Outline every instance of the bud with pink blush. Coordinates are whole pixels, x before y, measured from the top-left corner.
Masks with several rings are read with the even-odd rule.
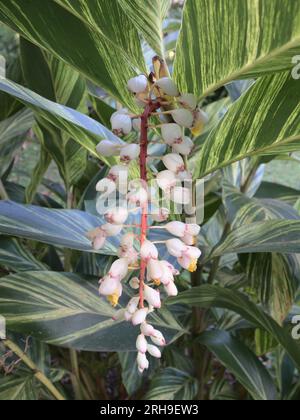
[[[146,301],[147,301],[149,305],[153,306],[153,308],[157,309],[161,308],[161,301],[160,294],[159,290],[156,290],[146,285],[144,285],[144,297]]]

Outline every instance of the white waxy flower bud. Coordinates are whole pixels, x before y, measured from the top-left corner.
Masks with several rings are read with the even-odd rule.
[[[147,352],[147,348],[148,344],[146,339],[144,335],[142,334],[140,334],[137,338],[136,343],[136,347],[138,351],[142,353],[146,353]]]
[[[172,145],[173,149],[173,151],[182,155],[187,156],[191,153],[194,147],[194,143],[193,142],[190,138],[185,136],[182,140],[180,143],[180,141],[176,142]]]
[[[127,312],[131,314],[131,315],[135,313],[138,307],[140,299],[139,297],[134,297],[132,298],[131,298],[127,305],[126,310]]]
[[[161,358],[161,352],[158,347],[154,346],[155,345],[148,344],[147,346],[147,350],[151,356],[155,357],[156,358]]]
[[[177,204],[187,205],[191,203],[191,197],[190,190],[187,188],[179,187],[175,187],[169,192],[171,193],[166,192],[166,194],[169,198],[169,199]]]
[[[140,253],[141,257],[141,258],[147,262],[152,259],[157,260],[158,258],[158,252],[157,248],[153,243],[148,240],[145,240],[141,247]]]
[[[112,167],[111,167],[109,171],[108,178],[113,181],[118,183],[120,180],[121,179],[127,179],[128,177],[128,172],[129,170],[127,166],[123,165],[116,165]]]
[[[197,106],[198,100],[197,102],[197,98],[194,94],[188,93],[184,93],[186,94],[182,94],[178,99],[178,102],[185,108],[187,108],[193,111]]]
[[[132,314],[126,310],[124,313],[124,317],[127,322],[131,321],[132,318]]]
[[[141,325],[140,330],[141,328],[141,333],[145,335],[146,336],[151,336],[155,331],[154,327],[146,322],[143,322]]]
[[[98,235],[94,238],[93,242],[93,246],[94,250],[98,251],[98,250],[102,249],[106,241],[106,236],[102,234],[103,235]]]
[[[139,157],[140,153],[140,146],[137,144],[129,144],[121,149],[120,155],[121,159],[122,162],[127,164],[134,160],[135,160]]]
[[[197,266],[198,260],[199,259],[201,255],[201,251],[197,248],[196,247],[188,246],[186,249],[178,259],[178,263],[185,269],[186,269],[191,272],[195,272],[197,270]]]
[[[132,125],[134,130],[138,132],[142,131],[141,130],[141,118],[134,118],[132,121]]]
[[[171,145],[172,145],[177,142],[181,142],[182,140],[182,129],[178,124],[172,123],[168,123],[170,124],[163,124],[161,128],[161,131],[162,137],[166,144]]]
[[[161,261],[161,264],[163,272],[162,276],[160,280],[163,285],[167,285],[168,284],[172,281],[174,281],[174,276],[171,268],[170,267],[168,262],[166,261]]]
[[[119,155],[121,145],[115,142],[113,142],[109,140],[103,140],[96,146],[96,150],[99,155],[106,157],[116,156]]]
[[[128,217],[128,211],[126,208],[120,207],[115,207],[117,208],[113,208],[107,211],[105,215],[105,218],[108,223],[113,224],[121,225],[125,223]]]
[[[175,236],[179,237],[183,237],[185,235],[186,231],[186,224],[182,222],[176,221],[172,221],[174,222],[169,222],[169,223],[165,225],[165,229],[170,233]]]
[[[146,319],[148,312],[148,308],[142,308],[140,309],[139,309],[133,314],[132,319],[132,324],[136,326],[137,325],[142,324]]]
[[[181,240],[177,239],[171,239],[167,241],[166,240],[166,244],[168,251],[172,256],[177,257],[177,258],[182,256],[183,254],[187,249],[187,247]]]
[[[124,279],[126,276],[128,272],[128,263],[127,259],[123,258],[116,260],[112,265],[109,271],[109,275],[114,278],[116,278],[120,281]]]
[[[178,290],[174,282],[169,282],[168,284],[164,286],[166,292],[168,296],[173,297],[178,295]]]
[[[132,128],[132,122],[130,116],[122,112],[117,112],[112,115],[111,120],[112,129],[113,133],[120,136],[123,135],[127,135],[131,132]]]
[[[139,352],[137,358],[137,362],[139,370],[142,373],[144,370],[149,368],[149,362],[145,354],[146,353],[143,353]]]
[[[168,191],[174,187],[176,186],[177,182],[176,176],[173,171],[168,170],[166,170],[159,173],[158,173],[156,178],[158,186],[164,191]]]
[[[182,108],[178,109],[177,109],[170,111],[170,112],[174,121],[178,124],[183,127],[191,128],[193,124],[194,120],[194,116],[192,112],[190,110]]]
[[[136,277],[135,277],[131,279],[129,283],[130,287],[135,290],[138,290],[140,285],[140,280]]]
[[[120,244],[124,249],[129,249],[133,247],[134,246],[135,234],[131,232],[130,232],[122,236]]]
[[[127,85],[129,90],[133,93],[135,94],[140,93],[142,93],[146,91],[148,86],[148,81],[145,75],[140,75],[135,77],[134,77],[129,80]]]
[[[170,214],[170,210],[166,208],[160,208],[157,214],[151,214],[151,216],[154,221],[159,223],[164,222],[169,219]]]
[[[175,97],[179,95],[179,93],[178,89],[176,85],[171,79],[167,77],[163,77],[156,82],[156,84],[166,95]]]
[[[104,196],[108,196],[115,191],[117,187],[115,182],[112,180],[108,178],[104,178],[98,182],[96,186],[96,191],[100,192]]]
[[[106,236],[110,237],[111,236],[116,236],[120,234],[123,228],[123,225],[116,225],[108,223],[101,226],[102,231],[104,232]]]
[[[148,277],[153,281],[155,282],[159,282],[162,276],[163,272],[160,262],[160,261],[151,259],[153,260],[150,260],[147,266]]]
[[[154,331],[150,338],[151,338],[151,341],[156,345],[160,346],[164,346],[166,345],[166,341],[163,335],[160,331],[156,330],[154,330]]]
[[[113,317],[111,318],[115,321],[121,321],[125,320],[125,310],[123,309],[119,309],[121,310],[116,311]]]
[[[167,169],[172,172],[176,174],[179,172],[184,171],[185,169],[185,167],[183,159],[180,155],[175,153],[170,153],[172,154],[168,154],[163,157],[163,162]]]
[[[195,237],[195,236],[187,234],[186,233],[182,239],[185,244],[189,246],[194,246],[196,242]]]
[[[209,119],[207,114],[199,108],[194,112],[194,121],[191,130],[192,133],[195,137],[200,135],[203,131],[206,124],[208,123]]]
[[[130,204],[131,203],[137,205],[135,206],[140,206],[146,204],[148,201],[148,195],[147,191],[143,188],[139,188],[136,190],[132,191],[128,193],[127,198]]]
[[[186,233],[193,236],[198,236],[200,232],[201,228],[199,225],[195,224],[187,224],[186,227]]]
[[[101,281],[100,279],[100,284],[99,291],[100,295],[106,296],[113,295],[118,289],[120,282],[117,278],[113,278],[109,276],[105,276]]]
[[[146,285],[144,287],[144,295],[145,301],[146,299],[149,304],[149,305],[153,306],[153,308],[157,309],[161,308],[161,300],[159,291],[152,288]]]

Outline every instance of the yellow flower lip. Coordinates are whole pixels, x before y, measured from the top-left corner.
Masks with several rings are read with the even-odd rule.
[[[197,270],[197,264],[198,260],[197,259],[193,259],[195,260],[192,260],[188,268],[188,271],[193,273],[194,272]]]
[[[153,282],[156,286],[160,286],[161,285],[161,281],[158,279],[154,279]]]
[[[110,302],[113,307],[116,307],[118,305],[119,299],[119,294],[117,291],[113,294],[108,296],[107,298],[109,302]]]

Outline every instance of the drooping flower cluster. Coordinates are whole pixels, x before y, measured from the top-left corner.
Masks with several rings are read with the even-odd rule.
[[[194,273],[201,252],[195,245],[201,226],[175,221],[167,222],[171,212],[166,208],[159,208],[157,212],[150,217],[150,189],[148,185],[148,132],[150,123],[161,117],[161,123],[154,126],[161,131],[161,140],[168,148],[168,152],[160,158],[166,169],[155,174],[157,185],[168,199],[178,204],[189,204],[191,200],[191,190],[181,185],[184,180],[191,180],[192,176],[187,167],[185,157],[192,152],[194,145],[193,140],[184,133],[188,128],[192,135],[197,135],[202,131],[207,119],[206,115],[197,105],[197,98],[190,93],[180,94],[174,82],[168,77],[161,78],[156,81],[141,75],[128,81],[128,88],[134,95],[137,104],[144,109],[141,115],[131,116],[126,109],[119,110],[111,116],[112,133],[120,137],[126,136],[134,130],[140,133],[139,143],[114,142],[109,140],[103,140],[97,147],[98,154],[105,157],[120,156],[120,164],[112,167],[106,177],[98,182],[96,189],[104,200],[115,191],[126,193],[127,206],[115,206],[106,211],[105,216],[106,223],[87,234],[95,250],[100,250],[104,245],[108,237],[122,234],[118,254],[119,258],[112,265],[109,271],[100,281],[99,293],[104,296],[116,307],[123,290],[123,283],[131,271],[139,270],[139,278],[134,277],[129,280],[129,286],[138,293],[131,298],[125,309],[121,309],[116,312],[115,319],[128,321],[141,329],[136,342],[138,354],[137,361],[140,372],[148,368],[149,364],[146,354],[159,358],[162,356],[159,348],[167,343],[162,333],[148,323],[148,315],[156,309],[160,308],[163,295],[176,296],[178,292],[175,279],[179,274],[179,266]],[[171,239],[162,242],[169,254],[177,264],[177,268],[168,261],[160,259],[157,244],[150,240],[152,229],[164,229]],[[127,183],[130,162],[138,162],[140,169],[140,180]],[[140,210],[140,222],[135,225],[126,225],[131,212]]]

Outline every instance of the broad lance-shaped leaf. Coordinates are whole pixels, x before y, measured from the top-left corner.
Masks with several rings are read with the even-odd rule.
[[[103,224],[104,220],[86,212],[75,210],[60,210],[44,208],[37,206],[27,205],[23,205],[8,201],[0,201],[0,233],[30,239],[49,244],[83,251],[94,252],[90,240],[86,237],[87,232]],[[107,240],[104,247],[100,250],[101,254],[116,255],[118,244],[118,238],[114,237]]]
[[[28,131],[34,124],[34,118],[33,113],[29,110],[23,109],[9,118],[4,120],[0,122],[0,176],[2,176],[5,171],[8,167],[13,157],[16,152],[20,147],[25,140]]]
[[[5,317],[9,330],[33,336],[39,340],[58,346],[71,347],[79,350],[96,351],[134,351],[136,346],[135,342],[140,329],[129,322],[121,321],[115,321],[111,318],[116,312],[104,298],[99,296],[98,289],[98,281],[91,281],[70,273],[62,273],[43,271],[34,271],[2,277],[0,281],[0,313]],[[169,343],[185,332],[168,310],[164,309],[149,316],[149,322],[164,333]],[[128,296],[122,296],[121,304],[127,305]]]
[[[4,401],[5,400],[25,400],[27,401],[38,400],[38,385],[35,378],[33,374],[27,374],[27,373],[21,376],[9,376],[0,378],[0,400]]]
[[[300,35],[300,5],[299,1],[281,0],[224,0],[220,1],[200,0],[186,0],[185,4],[182,28],[177,46],[175,65],[175,76],[181,90],[204,96],[231,81],[241,78],[256,78],[267,73],[272,73],[293,68],[292,57],[299,53]]]
[[[44,270],[45,266],[40,262],[24,247],[15,239],[6,237],[0,236],[0,265],[7,267],[11,269],[16,272],[28,271],[33,270]]]
[[[60,129],[66,132],[75,140],[93,155],[99,158],[99,157],[95,150],[95,147],[98,142],[103,139],[108,139],[119,143],[122,141],[105,127],[91,118],[75,110],[48,100],[35,93],[30,90],[4,78],[0,78],[0,90],[1,90],[17,98],[22,102],[37,112],[38,115],[51,123]],[[107,163],[111,162],[104,158],[101,159]]]
[[[20,44],[22,68],[27,86],[35,92],[50,100],[70,107],[84,113],[87,113],[86,96],[86,82],[75,70],[61,61],[55,58],[50,54],[42,50],[21,37]],[[38,118],[39,126],[37,133],[42,146],[54,160],[58,167],[60,174],[66,185],[71,186],[79,180],[85,171],[87,160],[87,154],[86,149],[76,142],[65,133],[43,119]],[[30,182],[38,185],[39,177],[36,182],[35,178]],[[34,69],[31,65],[33,58],[35,63]],[[45,154],[42,149],[41,156]],[[43,168],[47,169],[47,163]]]
[[[195,287],[178,295],[177,297],[169,299],[167,303],[171,305],[178,304],[186,304],[190,306],[195,306],[203,308],[223,308],[237,313],[255,326],[270,333],[284,348],[299,369],[300,367],[300,359],[299,344],[292,337],[289,330],[278,325],[275,320],[268,315],[247,297],[247,296],[240,292],[226,288],[222,288],[218,286],[204,285],[199,287]]]
[[[138,0],[116,0],[124,10],[133,23],[153,50],[162,58],[164,57],[164,44],[163,25],[163,21],[171,4],[171,0],[152,0],[149,2],[145,3]]]
[[[276,400],[276,388],[268,371],[246,345],[234,338],[227,332],[219,330],[203,332],[199,338],[200,343],[208,347],[228,370],[234,374],[236,378],[247,390],[255,400]]]
[[[140,61],[141,67],[139,71],[143,71],[144,67],[138,35],[130,20],[122,11],[117,4],[111,7],[111,0],[91,1],[60,1],[61,5],[52,0],[29,0],[25,2],[21,0],[14,0],[10,1],[0,0],[0,20],[29,40],[76,69],[83,75],[105,90],[119,101],[133,108],[135,107],[132,95],[127,91],[127,80],[136,74],[136,62]],[[102,10],[106,10],[109,6],[109,11],[102,15]]]
[[[250,156],[288,153],[300,149],[300,98],[299,81],[294,79],[289,72],[278,74],[274,76],[267,76],[259,80],[237,101],[232,105],[219,125],[214,129],[206,140],[197,160],[194,176],[200,178],[232,163]]]
[[[150,384],[150,389],[146,395],[145,400],[193,400],[198,392],[198,381],[188,373],[174,368],[166,368],[156,374]]]
[[[261,252],[276,252],[285,254],[300,253],[300,220],[270,220],[272,221],[258,222],[249,224],[235,229],[225,238],[223,242],[215,248],[209,258],[212,258],[226,254],[235,253],[239,254]]]

